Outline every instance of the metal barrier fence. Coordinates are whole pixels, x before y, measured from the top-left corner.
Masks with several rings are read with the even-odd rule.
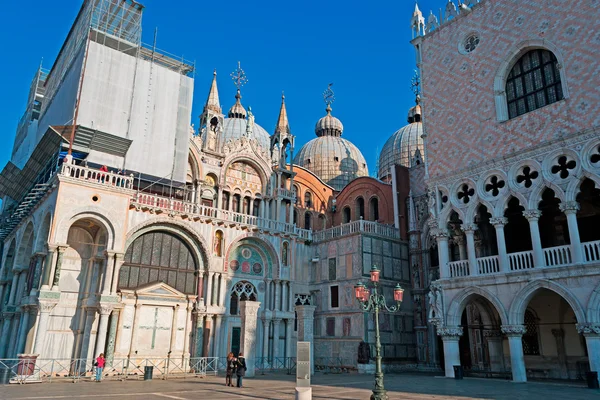
[[[294,373],[296,368],[296,357],[256,357],[254,360],[255,374],[264,374],[268,372],[285,371],[289,374]],[[218,362],[219,370],[226,370],[226,357],[219,357]],[[251,361],[247,360],[248,364]]]
[[[325,373],[339,373],[348,372],[356,369],[355,361],[351,358],[333,357],[315,357],[314,361],[315,365],[315,371],[321,371]]]
[[[102,379],[114,379],[123,380],[144,378],[144,367],[152,367],[153,376],[161,379],[193,377],[204,377],[208,374],[217,375],[219,368],[219,361],[217,357],[203,357],[199,358],[176,359],[164,358],[136,358],[107,360],[106,365],[102,372]],[[23,359],[0,359],[0,384],[13,383],[49,382],[63,380],[77,382],[81,380],[95,380],[95,372],[94,361],[83,359],[39,359],[35,360]]]

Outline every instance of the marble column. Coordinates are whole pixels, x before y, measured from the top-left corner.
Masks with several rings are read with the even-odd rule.
[[[561,379],[569,379],[567,360],[565,344],[565,333],[563,329],[552,329],[552,335],[554,336],[556,345],[558,358],[558,362],[560,369]]]
[[[178,304],[173,307],[173,313],[171,327],[171,333],[169,349],[169,355],[170,355],[175,351],[176,345],[176,340],[178,328],[177,324],[178,320],[178,314],[180,305]]]
[[[6,355],[7,358],[16,358],[17,345],[19,329],[20,328],[22,313],[15,313],[12,323],[11,332],[9,337],[10,339],[8,343],[8,347]]]
[[[271,300],[270,302],[271,290],[270,285],[271,281],[269,279],[265,279],[264,282],[265,282],[264,307],[265,310],[271,310],[271,304],[270,306]]]
[[[285,323],[286,328],[285,337],[285,357],[290,358],[288,357],[292,357],[291,353],[291,349],[292,333],[294,326],[294,319],[286,319],[286,325]]]
[[[2,327],[2,330],[0,338],[0,359],[7,357],[7,353],[10,336],[10,331],[13,319],[15,314],[11,312],[6,312],[3,314],[4,320]]]
[[[281,280],[274,280],[274,301],[273,310],[281,310],[280,305],[280,298],[281,294],[280,290],[281,288],[280,284]]]
[[[205,319],[205,315],[199,313],[196,311],[194,312],[196,319],[195,330],[194,335],[195,333],[195,339],[193,353],[193,357],[197,358],[204,356],[204,333]]]
[[[265,318],[262,319],[263,331],[263,340],[262,355],[264,359],[265,363],[269,356],[269,320]]]
[[[443,327],[437,329],[437,333],[442,339],[443,343],[445,376],[449,378],[454,378],[455,376],[453,367],[457,365],[461,365],[460,361],[459,340],[463,333],[463,327],[453,326],[455,327]]]
[[[45,259],[44,266],[42,285],[41,290],[49,290],[50,288],[51,282],[53,279],[54,256],[57,248],[57,246],[53,245],[48,245],[48,251]]]
[[[483,331],[485,337],[487,341],[489,355],[490,361],[490,371],[503,371],[504,369],[502,334],[500,330],[490,329]]]
[[[43,302],[38,300],[40,314],[34,346],[33,353],[39,355],[39,358],[44,358],[45,354],[42,353],[44,346],[45,346],[48,327],[48,323],[51,311],[53,310],[57,303],[55,302]]]
[[[498,250],[499,265],[500,271],[505,272],[510,272],[510,265],[506,248],[506,243],[505,238],[504,227],[508,220],[504,217],[498,217],[496,218],[491,218],[490,222],[494,227],[496,231],[497,244]]]
[[[590,371],[600,372],[600,324],[596,323],[595,324],[589,323],[584,324],[577,324],[576,327],[579,334],[583,334],[585,338],[588,352],[588,359],[589,363]]]
[[[258,310],[261,303],[256,301],[241,301],[241,338],[240,342],[241,346],[240,350],[246,358],[247,367],[246,376],[252,378],[255,374],[255,360],[258,353],[256,350],[256,341],[257,319]]]
[[[279,357],[280,357],[280,351],[279,353],[280,343],[280,333],[281,321],[283,321],[279,318],[274,318],[273,321],[273,358],[275,359]]]
[[[86,308],[86,315],[84,327],[84,333],[82,341],[81,350],[79,358],[84,359],[88,359],[90,344],[91,331],[95,318],[96,308]]]
[[[529,224],[530,233],[532,244],[534,268],[541,268],[545,266],[545,262],[544,257],[541,241],[538,222],[541,215],[541,211],[537,210],[527,210],[523,212],[524,217],[528,220]]]
[[[5,291],[4,291],[7,285],[7,282],[5,281],[0,280],[0,310],[1,312],[3,308],[3,301],[5,293]],[[1,280],[2,273],[4,272],[0,271],[0,278]]]
[[[560,203],[559,206],[560,210],[563,211],[567,218],[568,228],[571,247],[572,261],[575,265],[584,262],[582,248],[579,233],[576,213],[580,208],[579,203],[575,201],[568,201],[570,202]]]
[[[281,298],[282,296],[281,303],[281,311],[286,312],[287,310],[287,285],[285,281],[281,281]]]
[[[29,319],[30,315],[29,311],[29,307],[23,305],[22,310],[20,328],[18,338],[15,354],[20,354],[24,352],[26,339],[27,339],[27,335],[29,330]]]
[[[120,270],[124,262],[124,258],[125,254],[123,253],[115,253],[115,263],[112,281],[110,292],[111,295],[115,295],[117,291]]]
[[[16,292],[17,292],[19,276],[21,272],[17,270],[13,270],[13,276],[12,281],[11,288],[7,305],[12,307],[15,303]]]
[[[114,269],[115,257],[114,258],[115,253],[111,251],[105,251],[104,254],[105,257],[104,262],[105,265],[103,279],[100,290],[102,295],[109,295],[111,291],[113,274]]]
[[[58,246],[57,249],[57,259],[53,279],[51,291],[59,291],[59,286],[61,270],[64,254],[68,246]]]
[[[288,281],[288,310],[289,312],[293,312],[294,310],[293,306],[294,302],[294,297],[292,289],[292,285],[291,282]]]
[[[192,303],[188,303],[186,310],[186,319],[184,333],[184,346],[182,356],[182,360],[190,358],[190,345],[191,337],[192,317],[192,313],[193,307]]]
[[[501,330],[508,338],[510,353],[511,366],[513,382],[527,382],[522,341],[522,337],[526,330],[525,326],[521,325],[502,325]]]
[[[222,356],[219,346],[220,340],[220,334],[222,318],[222,314],[216,314],[213,321],[212,338],[211,343],[212,341],[212,354],[214,357],[218,357]]]
[[[298,323],[297,338],[298,342],[304,341],[305,342],[310,342],[311,374],[314,374],[314,334],[313,330],[314,326],[314,312],[316,308],[315,306],[305,305],[296,305],[295,309],[297,316]]]
[[[459,259],[462,260],[468,259],[468,255],[467,255],[465,239],[463,236],[454,236],[452,239],[454,243],[457,247],[458,245],[459,253]]]
[[[207,285],[207,289],[206,294],[207,292],[206,301],[206,306],[212,306],[212,300],[213,282],[214,272],[209,272],[208,275]]]
[[[479,275],[479,269],[477,264],[477,260],[476,256],[474,234],[478,227],[474,224],[462,224],[461,228],[465,234],[466,238],[467,246],[467,258],[469,262],[470,275]]]
[[[448,265],[449,261],[448,235],[446,231],[438,230],[434,236],[436,240],[438,249],[438,253],[440,273],[440,278],[449,278],[450,274]]]
[[[141,312],[140,313],[141,304],[135,304],[134,307],[134,313],[132,329],[131,338],[129,349],[128,358],[130,358],[135,355],[136,340],[138,328],[140,324],[139,323],[140,316]]]
[[[29,295],[36,296],[39,291],[40,287],[40,283],[42,271],[44,266],[44,261],[46,257],[46,253],[36,253],[35,258],[36,265],[34,270],[34,274],[32,282],[32,287]]]
[[[212,334],[213,320],[213,315],[207,314],[205,320],[204,332],[203,345],[203,357],[210,357],[215,355],[210,353],[212,341],[212,337],[211,339]]]
[[[100,318],[97,331],[95,351],[94,356],[96,356],[101,353],[105,353],[105,349],[108,326],[108,320],[111,313],[113,309],[113,306],[105,305],[100,305]]]
[[[121,310],[119,309],[114,309],[112,313],[110,318],[110,322],[108,332],[108,342],[106,348],[106,352],[105,357],[109,365],[113,365],[112,364],[114,357],[116,342],[117,331],[120,314]]]

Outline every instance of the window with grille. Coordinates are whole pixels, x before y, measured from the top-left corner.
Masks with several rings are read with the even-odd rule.
[[[252,283],[245,281],[238,281],[233,287],[231,291],[230,300],[230,315],[239,315],[240,310],[239,307],[239,302],[248,300],[252,301],[256,301],[257,295],[256,289]]]
[[[554,103],[563,99],[563,94],[560,73],[557,60],[553,53],[546,50],[538,49],[528,52],[519,59],[512,69],[507,79],[506,88],[506,92],[509,115],[511,119],[544,106]]]
[[[539,349],[538,328],[538,323],[537,319],[534,314],[530,310],[526,310],[525,314],[524,323],[526,329],[526,333],[522,336],[523,350],[524,355],[540,355]]]
[[[185,294],[196,294],[197,284],[195,273],[196,269],[196,263],[190,248],[177,236],[168,232],[154,231],[142,235],[133,241],[125,253],[123,265],[119,271],[118,289],[135,289],[145,285],[157,282],[163,282]]]

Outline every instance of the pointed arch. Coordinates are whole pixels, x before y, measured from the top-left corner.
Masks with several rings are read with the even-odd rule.
[[[555,196],[563,203],[567,200],[566,199],[564,191],[558,186],[551,182],[545,181],[543,183],[535,187],[530,194],[528,203],[527,204],[527,209],[537,210],[542,199],[543,192],[547,189],[551,189],[555,192]]]
[[[462,314],[467,304],[475,298],[479,296],[487,300],[494,308],[500,318],[499,324],[507,324],[509,319],[506,309],[501,301],[491,292],[483,288],[476,286],[472,286],[464,289],[455,296],[448,307],[446,315],[446,324],[449,326],[460,326]]]
[[[581,175],[576,179],[572,180],[567,187],[565,197],[567,201],[576,201],[577,196],[580,192],[581,185],[587,178],[594,182],[596,187],[600,189],[600,176],[597,175],[584,170],[583,169]]]
[[[26,227],[19,243],[18,248],[16,255],[16,268],[25,268],[29,265],[31,257],[34,251],[34,243],[35,236],[34,225],[31,220],[26,226]]]
[[[476,203],[469,207],[466,212],[466,220],[463,220],[463,223],[474,223],[475,216],[478,214],[479,209],[482,205],[486,207],[489,213],[493,216],[494,207],[489,201],[479,198]]]
[[[442,209],[442,213],[438,216],[438,223],[441,229],[443,229],[447,226],[451,214],[453,210],[454,211],[458,214],[459,218],[464,222],[466,221],[465,215],[463,210],[457,208],[453,205],[451,204],[443,210]]]
[[[509,314],[509,324],[515,325],[519,325],[523,324],[525,311],[530,301],[538,290],[543,289],[551,290],[561,296],[570,306],[575,314],[578,323],[586,323],[586,314],[580,302],[571,291],[559,283],[548,280],[542,279],[531,282],[524,287],[515,295],[510,307]]]
[[[529,202],[523,194],[519,192],[513,191],[509,191],[505,197],[501,201],[497,203],[493,213],[493,217],[503,217],[507,208],[509,207],[509,203],[512,198],[516,198],[519,202],[522,207],[528,207]]]

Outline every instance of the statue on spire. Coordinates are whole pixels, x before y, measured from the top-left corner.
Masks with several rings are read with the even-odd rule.
[[[254,122],[255,118],[251,110],[251,108],[249,105],[247,114],[248,114],[247,118],[248,118],[247,122],[246,131],[246,136],[251,137],[253,132]]]
[[[413,76],[411,79],[411,89],[415,95],[416,103],[419,104],[420,100],[420,83],[421,85],[419,73],[416,69]]]

